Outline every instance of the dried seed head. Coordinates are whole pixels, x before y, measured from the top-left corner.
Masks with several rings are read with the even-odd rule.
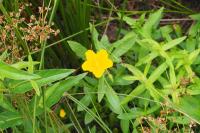
[[[44,41],[50,38],[52,34],[53,35],[56,36],[58,35],[60,31],[59,30],[55,30],[50,27],[53,25],[48,25],[48,23],[40,14],[39,17],[35,16],[34,14],[29,17],[27,17],[23,14],[26,14],[25,10],[24,10],[26,6],[32,6],[32,4],[27,4],[21,3],[23,4],[20,4],[18,12],[9,12],[8,14],[10,15],[11,21],[12,22],[8,23],[3,15],[0,15],[0,25],[4,28],[0,29],[1,38],[0,36],[0,54],[2,53],[1,50],[4,51],[7,49],[11,52],[8,53],[13,57],[8,57],[12,59],[15,58],[15,60],[19,60],[20,58],[24,53],[22,47],[19,46],[21,45],[17,45],[19,41],[17,37],[16,38],[15,30],[16,28],[21,32],[23,36],[21,38],[28,43],[29,47],[31,51],[39,50],[41,46],[39,41]],[[51,9],[49,8],[43,7],[39,7],[39,13],[41,14]],[[9,59],[8,62],[11,61],[12,64],[12,61],[10,60]]]
[[[41,14],[44,12],[43,7],[38,7],[40,15]]]

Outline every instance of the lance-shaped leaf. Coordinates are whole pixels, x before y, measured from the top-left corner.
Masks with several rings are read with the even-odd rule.
[[[43,70],[37,71],[35,73],[40,76],[42,77],[39,79],[34,80],[38,86],[39,87],[46,85],[59,80],[65,78],[74,72],[76,70],[70,69],[51,69],[47,70]],[[13,89],[10,90],[14,93],[24,93],[32,89],[32,86],[30,82],[29,81],[23,82],[25,81],[14,81],[8,86]]]
[[[80,58],[84,60],[85,58],[85,53],[87,50],[84,46],[77,42],[72,41],[68,41],[68,43],[73,52]]]
[[[6,78],[18,80],[29,80],[36,79],[40,78],[40,76],[35,74],[31,74],[25,71],[19,70],[1,61],[0,62],[0,77],[2,78]]]

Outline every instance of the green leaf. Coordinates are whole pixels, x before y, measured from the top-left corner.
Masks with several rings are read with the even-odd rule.
[[[123,113],[117,116],[118,119],[125,120],[131,120],[136,118],[139,117],[143,116],[145,114],[141,111],[134,111],[130,113]]]
[[[120,120],[120,125],[123,133],[129,133],[130,132],[129,129],[129,120]]]
[[[184,36],[179,38],[178,38],[171,41],[167,43],[163,46],[163,48],[165,51],[170,49],[184,41],[186,38],[186,36]]]
[[[120,57],[130,50],[133,46],[135,43],[137,36],[134,32],[129,32],[131,33],[126,34],[122,39],[118,41],[111,45],[113,45],[113,48],[115,48],[111,55],[111,56],[113,60],[113,61],[118,62],[120,62],[119,56]]]
[[[86,106],[90,106],[89,105],[91,102],[91,97],[88,95],[86,95],[82,98],[81,98],[80,102]],[[85,109],[83,108],[82,107],[78,105],[77,107],[77,111],[83,111]]]
[[[180,102],[176,104],[175,105],[175,109],[179,110],[182,113],[190,118],[194,121],[198,123],[199,125],[200,123],[200,107],[199,100],[200,96],[183,96],[185,97],[181,97],[179,98]]]
[[[136,66],[139,66],[146,63],[150,62],[155,58],[159,55],[158,54],[154,52],[151,53],[147,55],[148,56],[143,57],[140,59],[139,60],[136,64]]]
[[[189,56],[188,60],[189,58],[188,62],[192,63],[190,65],[192,64],[199,54],[200,52],[200,48],[195,50],[189,54]]]
[[[185,46],[186,50],[190,52],[194,51],[196,46],[196,40],[197,42],[196,38],[190,37],[186,40]]]
[[[99,34],[95,28],[95,26],[91,24],[90,25],[90,31],[92,35],[92,40],[96,50],[98,51],[102,49],[109,50],[105,47],[107,46],[105,46],[100,42],[98,38],[99,38]]]
[[[49,108],[50,107],[56,103],[61,99],[64,92],[66,92],[72,88],[73,86],[78,84],[80,80],[84,78],[86,75],[86,73],[81,74],[76,76],[72,76],[68,78],[64,81],[60,82],[53,87],[48,88],[45,93],[46,104]],[[42,97],[41,100],[40,102],[42,102]]]
[[[167,25],[165,26],[164,26],[160,28],[162,35],[165,40],[170,41],[172,40],[170,34],[172,31],[173,33],[172,25]]]
[[[15,110],[15,109],[10,101],[4,96],[2,95],[4,94],[0,94],[1,95],[0,104],[1,107],[9,111],[14,112]]]
[[[115,77],[114,81],[112,85],[122,85],[123,86],[132,84],[134,81],[139,80],[137,77],[130,75],[132,76],[128,75],[122,75],[118,76],[115,76]]]
[[[184,116],[166,116],[167,119],[171,122],[179,124],[188,125],[189,125],[191,121],[190,120],[188,117]]]
[[[137,41],[139,45],[140,45],[146,49],[147,49],[152,52],[155,53],[159,54],[164,51],[161,46],[158,42],[152,39],[145,39]]]
[[[142,28],[141,33],[143,36],[143,37],[148,38],[152,38],[152,33],[153,29],[157,29],[155,28],[157,27],[159,23],[161,18],[162,18],[162,13],[164,9],[165,8],[162,8],[160,9],[149,16],[148,20],[146,22]]]
[[[194,82],[194,84],[191,84],[191,85],[187,87],[186,92],[187,94],[192,95],[200,95],[200,89],[199,88],[200,84],[200,80],[199,79],[195,79]]]
[[[68,43],[73,52],[80,58],[84,60],[85,58],[85,53],[87,50],[84,46],[77,42],[72,41],[68,41]]]
[[[29,63],[28,68],[28,72],[32,74],[33,74],[34,68],[33,61],[31,55],[28,55],[28,61]]]
[[[5,77],[8,78],[18,80],[29,80],[36,79],[40,78],[40,76],[33,74],[31,74],[25,71],[19,70],[1,61],[0,62],[0,77],[5,78]]]
[[[26,68],[29,66],[29,62],[23,61],[19,61],[21,62],[18,62],[14,64],[10,65],[13,67],[17,69],[21,69]],[[33,61],[33,63],[32,61],[33,65],[36,65],[40,63],[40,62]]]
[[[158,68],[157,66],[157,69],[154,70],[148,79],[148,82],[153,83],[160,77],[163,72],[165,72],[168,67],[167,63],[165,63],[161,64]]]
[[[133,26],[135,25],[137,21],[134,19],[130,17],[124,16],[122,18],[122,14],[121,13],[117,13],[118,16],[124,20],[122,21],[125,21],[128,25]]]
[[[121,114],[122,112],[122,111],[119,98],[115,91],[113,89],[108,83],[105,79],[106,87],[107,85],[106,90],[106,97],[110,105],[111,110],[117,114]]]
[[[195,14],[188,16],[194,20],[200,21],[200,14],[198,13],[199,14]]]
[[[141,27],[144,22],[145,18],[145,13],[141,15],[139,19],[136,20],[130,17],[123,15],[123,17],[121,13],[117,13],[117,14],[122,20],[123,18],[123,22],[124,20],[129,26],[130,24],[131,28],[136,29],[142,28]]]
[[[169,73],[170,81],[172,85],[173,88],[175,88],[176,84],[176,77],[175,70],[173,65],[170,65],[169,68]]]
[[[108,36],[104,34],[101,39],[100,42],[104,47],[106,47],[106,51],[107,50],[109,50],[109,48],[113,45],[110,44]],[[105,48],[104,48],[104,49],[105,49]]]
[[[95,130],[97,130],[96,127],[97,126],[93,126],[91,129],[89,128],[90,133],[97,133],[97,131]]]
[[[126,73],[127,69],[122,66],[118,66],[120,67],[117,67],[117,69],[112,69],[117,72],[115,73],[117,74],[113,74],[116,75],[114,77],[114,81],[112,82],[112,86],[120,85],[125,86],[123,85],[128,85],[132,84],[135,80],[139,80],[138,79],[132,80],[133,78],[132,77],[134,76],[125,74],[123,73]],[[132,76],[131,78],[130,80],[130,76]],[[136,76],[135,78],[137,78]]]
[[[12,127],[19,125],[23,122],[23,117],[19,114],[15,112],[9,112],[8,111],[0,113],[0,129],[2,130],[7,128]]]
[[[42,77],[39,79],[34,80],[38,86],[39,87],[46,85],[59,80],[64,78],[68,76],[74,72],[74,70],[72,69],[51,69],[47,70],[43,70],[37,71],[35,73],[40,76]],[[28,80],[27,82],[21,81],[15,81],[9,85],[10,88],[14,88],[11,91],[14,93],[24,93],[32,89],[32,86],[30,82]]]
[[[146,78],[142,72],[137,68],[129,64],[123,64],[124,67],[125,65],[126,69],[127,67],[129,71],[136,77],[137,77],[138,80],[140,80],[144,81]]]
[[[90,115],[87,111],[85,115],[84,123],[87,124],[91,123],[94,119],[93,115],[92,117],[91,114]]]
[[[98,88],[98,102],[100,103],[104,96],[106,92],[105,89],[106,86],[104,80],[105,80],[103,76],[99,79]]]
[[[32,80],[30,80],[30,82],[37,95],[40,96],[40,89],[36,82]]]
[[[133,89],[131,93],[126,96],[121,102],[121,105],[123,105],[127,103],[131,100],[135,98],[135,97],[139,95],[145,91],[145,89],[144,85],[139,85],[134,89]]]
[[[124,80],[132,81],[133,82],[139,79],[135,76],[130,75],[126,75],[122,77]]]
[[[198,34],[200,26],[200,21],[199,21],[195,23],[190,27],[189,32],[188,34],[192,37],[194,37]]]
[[[117,116],[117,118],[124,120],[129,120],[137,118],[143,116],[147,116],[145,115],[151,114],[156,111],[160,108],[160,105],[156,105],[158,104],[154,105],[151,107],[147,109],[143,110],[142,110],[139,108],[137,108],[130,111],[132,112],[127,113],[123,113]]]

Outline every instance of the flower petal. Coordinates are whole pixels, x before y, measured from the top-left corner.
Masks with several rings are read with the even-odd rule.
[[[89,70],[88,69],[88,64],[86,60],[82,65],[82,69],[85,71]]]
[[[88,60],[93,59],[97,56],[96,55],[93,50],[87,50],[85,54],[86,56],[87,61]]]
[[[107,59],[105,63],[106,65],[105,64],[106,68],[106,69],[112,67],[113,65],[113,64],[112,60],[108,59]]]
[[[95,69],[97,70],[93,71],[94,76],[97,78],[99,78],[104,74],[105,70],[106,69]]]
[[[82,64],[82,68],[84,71],[88,71],[92,72],[93,68],[94,70],[94,65],[90,62],[92,61],[86,61]]]
[[[96,58],[101,58],[105,59],[108,58],[108,54],[106,50],[103,49],[101,50],[98,52],[97,51],[97,55],[98,57]]]

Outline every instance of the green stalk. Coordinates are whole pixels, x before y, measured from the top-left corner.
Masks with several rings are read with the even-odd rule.
[[[48,127],[47,129],[48,126],[47,119],[46,106],[45,97],[45,93],[44,88],[41,88],[42,92],[43,105],[44,111],[45,123],[45,127],[46,133],[48,133]]]
[[[43,42],[42,45],[42,50],[41,54],[40,63],[39,69],[41,70],[44,66],[44,61],[45,49],[47,42],[47,40]],[[54,3],[53,10],[52,10],[48,24],[51,25],[52,22],[56,12],[58,5],[60,1],[61,0],[55,0]],[[42,88],[42,92],[43,102],[44,109],[45,121],[46,132],[48,132],[47,125],[48,127],[47,116],[46,110],[45,95],[44,88]]]
[[[108,127],[101,119],[102,118],[100,118],[94,113],[92,112],[94,111],[92,111],[78,100],[69,94],[67,94],[67,97],[74,102],[79,105],[83,108],[84,108],[84,110],[88,112],[95,120],[99,125],[100,126],[101,126],[103,130],[107,133],[112,133],[112,132]]]
[[[18,12],[19,8],[19,5],[18,0],[15,0],[15,5],[14,3],[15,8],[15,12]]]
[[[55,15],[55,13],[57,9],[58,5],[60,1],[61,0],[55,0],[54,3],[53,10],[52,10],[48,24],[51,25],[52,22]],[[40,63],[39,69],[43,69],[42,68],[44,65],[44,59],[45,51],[46,43],[48,42],[45,41],[42,45],[42,49]]]
[[[36,115],[37,101],[37,96],[35,96],[34,104],[33,117],[33,131],[31,132],[35,133],[35,129],[36,119]]]
[[[53,121],[50,115],[48,113],[50,121],[50,122],[52,126],[53,132],[56,132],[55,126]]]
[[[60,0],[55,0],[54,3],[54,4],[50,17],[48,24],[51,25],[51,24],[53,20],[57,9],[60,2]]]
[[[70,118],[72,122],[73,122],[76,129],[78,133],[84,133],[84,132],[81,126],[80,125],[80,124],[77,119],[73,111],[73,110],[68,102],[66,98],[65,97],[66,107],[71,114],[71,117]]]
[[[174,0],[169,0],[171,1],[178,6],[183,10],[186,9],[184,10],[186,10],[191,13],[194,13],[194,11],[190,9],[178,2]],[[185,8],[183,9],[181,8]]]

